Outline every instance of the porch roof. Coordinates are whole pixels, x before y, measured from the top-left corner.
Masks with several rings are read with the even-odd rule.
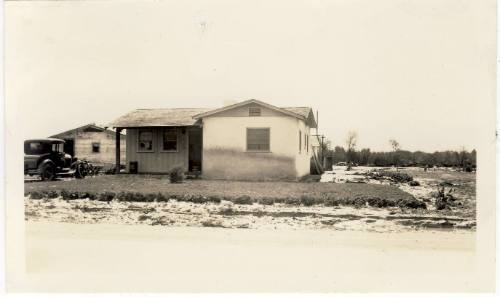
[[[114,121],[108,124],[109,127],[122,128],[145,127],[154,127],[177,126],[191,126],[196,124],[198,120],[193,118],[194,115],[212,110],[208,108],[168,108],[164,109],[138,109],[130,112],[120,117]]]

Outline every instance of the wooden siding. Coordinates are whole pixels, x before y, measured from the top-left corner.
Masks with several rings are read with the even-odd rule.
[[[93,163],[106,164],[115,164],[115,135],[104,131],[100,132],[92,132],[74,131],[73,135],[75,142],[74,141],[75,156],[81,159],[85,159]],[[121,150],[122,154],[121,161],[123,164],[125,161],[125,153],[126,149],[125,136],[121,134]],[[92,151],[92,143],[99,143],[100,149],[99,154]]]
[[[151,129],[153,133],[153,146],[154,150],[151,152],[138,152],[138,128],[131,128],[126,130],[126,158],[127,172],[130,162],[134,161],[138,162],[138,173],[167,173],[173,168],[179,166],[183,168],[186,172],[188,168],[188,132],[187,128],[179,127],[177,152],[167,152],[162,150],[162,134],[163,128],[143,128],[146,129]]]

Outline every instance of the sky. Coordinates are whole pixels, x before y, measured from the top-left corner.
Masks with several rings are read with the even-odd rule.
[[[24,138],[45,137],[92,122],[105,124],[136,108],[202,107],[219,107],[227,100],[258,99],[277,106],[308,106],[319,112],[319,133],[324,134],[334,145],[344,145],[347,134],[352,130],[358,133],[358,148],[368,147],[373,150],[390,150],[389,138],[398,140],[402,149],[430,151],[476,147],[482,119],[481,104],[495,99],[495,1],[439,0],[328,0],[246,1],[240,0],[126,1],[9,1],[5,3],[5,88],[7,113],[16,114],[15,127],[7,126],[7,133],[21,133]]]

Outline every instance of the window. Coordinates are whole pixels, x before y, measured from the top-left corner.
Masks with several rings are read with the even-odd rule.
[[[309,136],[310,135],[306,134],[306,150],[308,153],[309,149],[308,151],[309,147]]]
[[[153,150],[153,132],[150,130],[139,130],[138,137],[138,151],[145,152],[152,152]]]
[[[99,153],[100,151],[100,143],[96,142],[92,143],[92,152],[95,153]]]
[[[261,116],[261,109],[256,107],[250,107],[249,110],[249,116]]]
[[[64,152],[63,145],[62,143],[53,143],[52,146],[52,151],[57,152]]]
[[[300,130],[299,132],[299,153],[301,153],[302,145],[302,135]]]
[[[162,150],[165,151],[177,151],[178,137],[177,129],[175,128],[168,128],[163,131],[163,141]]]
[[[270,129],[268,128],[247,128],[247,151],[270,151]]]

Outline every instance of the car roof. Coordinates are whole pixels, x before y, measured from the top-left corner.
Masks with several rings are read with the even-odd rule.
[[[31,139],[25,140],[25,143],[34,142],[38,142],[55,143],[65,143],[65,141],[61,139],[53,138],[41,138],[39,139]]]

